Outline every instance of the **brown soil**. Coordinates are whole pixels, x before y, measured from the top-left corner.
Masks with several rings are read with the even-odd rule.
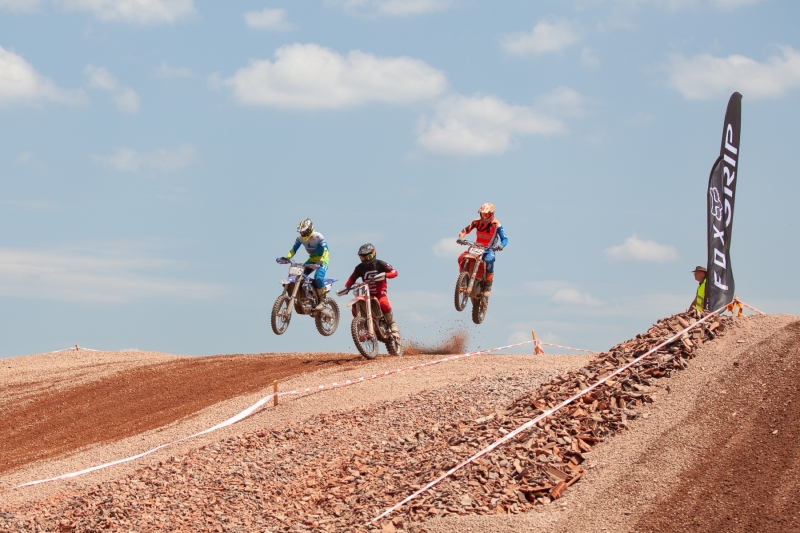
[[[444,339],[430,343],[424,343],[413,340],[407,341],[404,351],[405,355],[415,355],[438,354],[452,355],[466,353],[470,336],[466,330],[460,329],[450,333]]]
[[[689,418],[698,427],[702,428],[710,442],[704,455],[682,474],[680,483],[653,511],[642,518],[633,530],[655,532],[689,531],[693,532],[716,531],[800,532],[800,383],[796,375],[800,369],[800,321],[788,325],[774,337],[755,345],[746,360],[736,363],[733,372],[711,387],[722,392],[701,402]]]
[[[112,442],[173,423],[221,401],[260,390],[273,381],[329,367],[353,368],[366,360],[352,354],[313,354],[291,355],[259,354],[184,358],[135,368],[98,379],[59,389],[42,387],[41,383],[33,384],[37,394],[26,395],[24,403],[12,395],[0,404],[0,474],[32,462],[59,456],[88,445]],[[14,385],[22,390],[24,385]]]

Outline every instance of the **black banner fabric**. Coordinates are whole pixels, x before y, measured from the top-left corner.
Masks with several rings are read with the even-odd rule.
[[[711,310],[716,310],[733,301],[735,286],[731,265],[730,251],[734,210],[734,203],[738,169],[742,95],[736,91],[730,98],[725,117],[720,153],[712,169],[709,179],[707,202],[707,223],[708,243],[707,276],[704,308]]]

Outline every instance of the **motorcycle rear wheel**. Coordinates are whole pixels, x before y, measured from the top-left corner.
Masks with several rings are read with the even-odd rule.
[[[338,304],[334,299],[326,298],[324,302],[324,306],[322,311],[318,313],[315,319],[316,326],[319,333],[324,336],[329,336],[333,334],[338,327],[340,316]],[[322,314],[328,312],[333,316],[329,318]]]
[[[277,335],[283,334],[288,328],[291,318],[291,310],[289,307],[290,298],[285,295],[281,295],[276,300],[273,306],[271,316],[271,325],[273,332]]]
[[[363,356],[368,359],[374,359],[378,353],[378,341],[375,335],[369,333],[369,327],[366,318],[358,316],[354,318],[351,325],[351,331],[353,340],[359,352]]]
[[[395,356],[403,356],[403,349],[402,338],[399,343],[390,335],[388,340],[385,343],[388,353]]]
[[[468,272],[460,272],[456,284],[454,294],[454,302],[456,310],[460,312],[464,310],[469,299],[469,295],[467,292],[470,277]]]
[[[486,314],[488,306],[488,299],[483,297],[484,296],[480,296],[475,300],[473,300],[472,313],[472,321],[476,324],[480,324],[484,321]]]

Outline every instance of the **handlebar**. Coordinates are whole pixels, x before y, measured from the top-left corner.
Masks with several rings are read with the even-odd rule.
[[[345,288],[335,293],[339,296],[343,296],[352,290],[361,287],[365,285],[369,285],[369,282],[374,280],[376,278],[373,278],[373,279],[356,283],[349,287],[345,287]]]
[[[501,246],[497,246],[489,247],[473,242],[469,241],[465,239],[457,239],[456,243],[467,246],[472,246],[484,249],[485,250],[499,251],[504,248]]]
[[[292,266],[297,266],[307,268],[311,270],[315,270],[320,269],[321,265],[314,263],[307,263],[309,264],[301,263],[296,263],[285,257],[280,257],[275,259],[278,264],[289,264]]]

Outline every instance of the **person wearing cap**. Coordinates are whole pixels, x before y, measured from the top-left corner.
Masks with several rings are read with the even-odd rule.
[[[689,308],[690,312],[693,308],[702,313],[704,310],[704,303],[706,283],[706,277],[707,271],[705,267],[701,266],[697,266],[693,271],[695,280],[699,283],[695,298]]]

